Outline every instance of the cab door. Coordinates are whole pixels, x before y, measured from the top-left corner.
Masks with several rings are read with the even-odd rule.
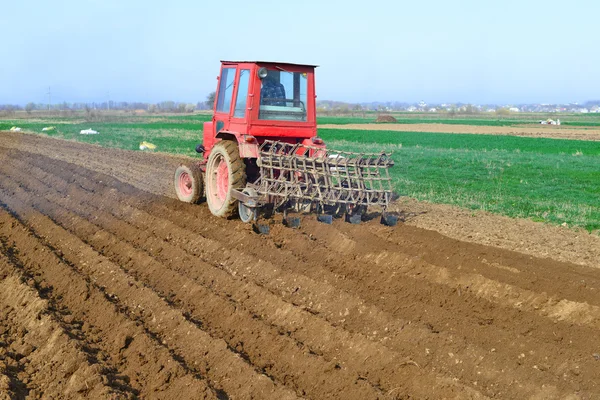
[[[251,65],[241,64],[238,67],[238,75],[236,81],[235,96],[231,119],[230,130],[235,132],[246,133],[248,122],[248,114],[249,110],[248,106],[251,102],[252,93],[251,86]]]
[[[237,68],[235,65],[223,65],[221,69],[221,73],[219,77],[219,83],[216,95],[215,108],[213,116],[213,131],[210,135],[204,134],[204,145],[207,155],[216,141],[216,136],[220,131],[229,130],[230,126],[231,117],[233,109],[233,101]]]
[[[216,105],[214,116],[215,120],[216,133],[224,129],[228,129],[233,107],[232,105],[233,101],[235,86],[237,66],[223,66],[219,81],[219,89],[217,94]],[[222,125],[218,123],[220,121]]]

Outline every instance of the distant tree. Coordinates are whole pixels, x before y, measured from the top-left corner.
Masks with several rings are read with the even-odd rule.
[[[31,114],[31,111],[35,109],[35,104],[31,102],[30,102],[26,104],[25,109],[28,114]]]
[[[158,108],[163,112],[172,112],[176,110],[176,105],[174,101],[164,101],[160,103],[159,102]]]
[[[467,104],[465,107],[465,113],[468,114],[474,114],[479,112],[479,110],[477,108],[470,104]]]
[[[196,105],[190,103],[185,105],[185,112],[187,113],[191,113],[196,109]]]
[[[506,108],[497,108],[495,111],[496,115],[499,116],[506,116],[510,114],[510,110]]]
[[[365,112],[361,104],[356,104],[352,106],[352,116],[356,115],[354,114],[357,113],[362,113],[363,118],[365,116]]]
[[[350,110],[348,104],[342,104],[337,107],[336,111],[341,114],[348,114]]]
[[[216,96],[216,92],[212,92],[207,96],[206,105],[207,105],[209,109],[213,109]]]
[[[155,113],[157,110],[157,106],[154,104],[149,104],[147,109],[149,113]]]

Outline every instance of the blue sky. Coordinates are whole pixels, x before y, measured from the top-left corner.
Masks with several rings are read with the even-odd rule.
[[[1,4],[0,25],[4,32],[0,73],[0,103],[47,102],[46,93],[51,86],[53,102],[130,101],[202,101],[215,89],[220,59],[255,59],[317,64],[317,92],[319,99],[347,101],[407,101],[484,103],[579,102],[600,98],[600,1],[508,0],[491,2],[478,0],[428,1],[287,1],[251,0],[205,1],[69,0],[44,1],[34,0]]]

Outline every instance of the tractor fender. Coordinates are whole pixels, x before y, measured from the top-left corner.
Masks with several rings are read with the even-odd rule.
[[[215,136],[222,140],[228,140],[237,141],[240,155],[241,158],[258,158],[259,154],[259,147],[258,142],[254,136],[232,131],[221,131]]]

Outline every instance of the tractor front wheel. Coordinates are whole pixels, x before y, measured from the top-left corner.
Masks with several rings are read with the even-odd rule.
[[[208,206],[213,215],[226,218],[234,215],[237,210],[236,204],[236,200],[232,195],[232,189],[240,189],[245,187],[246,183],[246,178],[245,165],[239,154],[237,142],[222,140],[212,147],[207,163],[205,176],[206,192],[206,198]]]
[[[201,170],[198,166],[194,165],[189,166],[181,165],[176,170],[174,178],[174,185],[176,194],[179,200],[188,203],[198,203],[204,193],[204,184]]]

